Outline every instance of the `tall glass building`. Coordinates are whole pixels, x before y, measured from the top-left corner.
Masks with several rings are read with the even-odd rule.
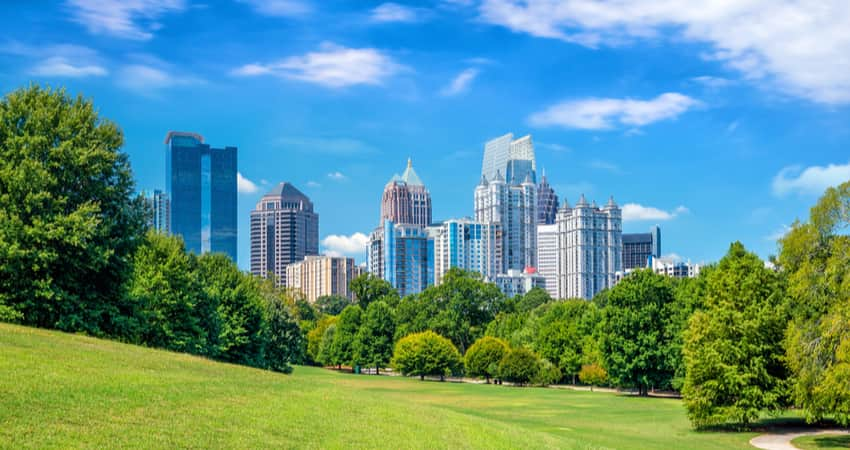
[[[558,198],[553,188],[548,183],[544,168],[541,181],[537,186],[538,204],[538,224],[543,225],[551,225],[555,223],[559,204]]]
[[[514,140],[512,132],[485,143],[484,155],[482,165],[482,176],[490,180],[495,179],[497,173],[500,173],[508,184],[520,184],[528,177],[536,183],[536,166],[533,142],[530,135]]]
[[[144,201],[146,212],[146,220],[148,228],[166,234],[170,234],[170,202],[166,193],[160,190],[155,190],[152,192],[142,192],[141,195]]]
[[[371,233],[370,238],[368,261],[369,272],[389,282],[403,296],[419,293],[433,283],[433,265],[430,261],[433,250],[433,243],[428,238],[426,228],[421,226],[401,224],[396,224],[389,220],[384,220],[382,225]]]
[[[170,131],[165,138],[166,152],[166,189],[171,205],[170,224],[172,233],[182,237],[188,250],[199,254],[209,252],[221,252],[227,254],[236,262],[237,256],[237,147],[211,148],[198,133]]]
[[[475,220],[482,223],[497,223],[501,230],[501,239],[500,246],[502,266],[498,273],[505,273],[510,269],[522,271],[529,267],[537,268],[537,206],[536,187],[528,175],[522,184],[507,184],[498,169],[492,181],[483,176],[474,193],[474,202]]]
[[[451,219],[428,227],[428,235],[433,245],[432,261],[435,284],[439,285],[443,277],[448,270],[454,267],[476,272],[482,274],[486,280],[492,281],[501,271],[501,229],[498,223],[483,223],[464,218],[465,219]]]

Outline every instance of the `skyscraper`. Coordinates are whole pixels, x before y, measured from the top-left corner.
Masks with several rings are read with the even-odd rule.
[[[538,224],[551,225],[555,223],[559,204],[558,198],[553,188],[548,183],[544,170],[541,178],[541,182],[537,185],[538,207]]]
[[[656,225],[652,227],[648,233],[625,233],[622,235],[623,243],[623,252],[622,261],[624,270],[644,268],[651,267],[651,258],[661,258],[661,236],[660,227]]]
[[[237,258],[237,147],[212,148],[205,143],[201,134],[170,131],[165,138],[166,152],[166,191],[171,203],[170,225],[173,234],[182,236],[187,249],[196,253],[217,252],[227,253],[235,262]]]
[[[381,221],[389,220],[396,224],[426,226],[431,223],[431,201],[430,194],[412,167],[412,163],[409,158],[406,169],[401,176],[395,174],[386,185],[382,195],[381,212]]]
[[[598,209],[595,204],[588,204],[583,194],[573,209],[566,201],[559,211],[556,223],[558,228],[558,298],[581,298],[590,299],[603,289],[613,286],[616,282],[618,273],[622,271],[622,213],[612,197],[604,207]]]
[[[402,296],[419,293],[429,285],[433,284],[433,267],[430,263],[430,256],[433,252],[432,241],[430,241],[425,227],[414,225],[396,224],[389,220],[384,220],[382,224],[370,234],[368,261],[369,272],[389,282]]]
[[[538,259],[537,273],[544,278],[546,290],[552,298],[559,298],[558,285],[558,228],[556,224],[547,225],[545,224],[537,224],[537,231]]]
[[[519,184],[529,176],[534,183],[536,179],[536,167],[534,149],[530,134],[514,141],[512,132],[485,143],[484,156],[482,166],[482,175],[488,180],[494,180],[498,171],[508,184]]]
[[[286,266],[286,275],[287,287],[298,290],[305,296],[306,300],[312,303],[322,296],[331,295],[339,295],[353,300],[354,296],[350,288],[351,281],[363,272],[363,268],[356,265],[354,259],[345,257],[320,256],[308,255],[301,261],[291,263]]]
[[[170,202],[166,193],[160,190],[155,190],[151,193],[147,192],[141,192],[146,208],[146,219],[148,228],[166,234],[170,234]]]
[[[451,268],[455,267],[480,273],[487,280],[492,281],[501,271],[501,229],[498,223],[487,223],[477,222],[470,219],[451,219],[428,227],[428,236],[433,242],[433,257],[432,261],[435,284],[440,284],[445,273]]]
[[[285,286],[287,282],[286,275],[286,267],[291,263],[303,260],[306,255],[318,255],[318,241],[319,218],[313,209],[313,205],[309,198],[288,182],[279,184],[262,198],[251,213],[251,272],[256,275],[265,277],[270,273],[274,275],[279,286]]]
[[[507,184],[498,169],[494,178],[489,181],[484,175],[475,190],[474,199],[475,221],[483,223],[497,223],[502,231],[501,245],[502,263],[499,273],[505,273],[510,269],[522,271],[528,267],[537,267],[537,207],[536,188],[528,174],[525,181],[518,185]]]

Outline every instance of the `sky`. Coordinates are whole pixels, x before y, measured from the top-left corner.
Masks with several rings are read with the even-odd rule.
[[[263,193],[279,182],[289,181],[311,198],[320,217],[321,251],[364,259],[367,234],[378,225],[381,191],[393,174],[403,172],[408,157],[432,194],[434,220],[473,215],[473,190],[480,178],[484,141],[509,133],[533,136],[538,164],[561,199],[575,203],[581,193],[601,204],[611,195],[624,210],[624,231],[641,232],[660,224],[663,254],[697,262],[717,261],[737,239],[764,258],[777,252],[776,239],[797,219],[803,219],[824,189],[850,179],[850,11],[844,0],[708,0],[699,8],[666,0],[449,0],[408,3],[313,0],[97,0],[39,1],[5,0],[0,18],[0,94],[39,82],[92,99],[101,115],[121,126],[139,191],[165,188],[165,134],[170,130],[199,132],[212,147],[237,146],[239,173],[239,266],[249,266],[249,214]]]

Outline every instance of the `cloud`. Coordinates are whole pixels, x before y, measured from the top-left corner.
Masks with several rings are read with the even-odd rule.
[[[618,99],[610,98],[591,98],[579,100],[566,101],[552,106],[545,110],[531,115],[529,119],[530,124],[541,127],[552,126],[591,130],[600,130],[611,129],[618,125],[638,127],[662,120],[674,118],[701,103],[687,96],[676,93],[664,93],[651,100]]]
[[[234,76],[247,76],[271,75],[308,82],[331,88],[340,88],[362,84],[371,85],[379,85],[403,68],[389,56],[374,48],[348,48],[325,42],[318,51],[299,56],[293,56],[280,61],[267,64],[253,63],[245,65],[233,71]]]
[[[60,56],[54,56],[46,59],[37,64],[31,69],[30,73],[34,76],[79,78],[93,76],[104,76],[109,73],[104,67],[93,64],[76,64],[64,57]]]
[[[250,194],[258,192],[259,188],[256,184],[242,175],[241,172],[237,172],[237,192],[245,194]]]
[[[328,235],[322,241],[322,246],[324,247],[325,253],[331,256],[363,256],[367,250],[369,242],[369,237],[362,233],[356,232],[350,236],[342,235]]]
[[[555,153],[565,153],[570,152],[573,150],[567,146],[557,143],[550,143],[539,141],[534,142],[535,147],[545,149],[551,151]]]
[[[783,224],[783,225],[772,233],[764,237],[765,240],[770,241],[777,241],[785,236],[792,228],[787,225]]]
[[[313,188],[317,188],[321,187],[321,184],[317,182],[313,181],[309,181],[306,183],[307,187]]]
[[[672,261],[672,262],[676,263],[684,261],[684,258],[680,255],[676,253],[668,253],[670,254],[662,255],[661,259]]]
[[[327,174],[327,177],[332,180],[337,181],[343,181],[347,179],[347,177],[342,173],[338,171],[334,171]]]
[[[667,211],[634,203],[628,203],[623,205],[622,210],[622,216],[624,221],[647,221],[651,220],[658,221],[665,221],[673,219],[682,214],[689,213],[688,207],[680,206],[671,211]]]
[[[312,12],[312,6],[307,2],[295,0],[238,0],[242,3],[250,5],[258,14],[275,17],[298,17],[306,15]]]
[[[442,89],[441,95],[446,96],[454,96],[467,91],[469,87],[479,73],[479,70],[474,68],[470,68],[465,70],[464,70],[455,77],[449,85]]]
[[[142,94],[151,95],[162,89],[202,82],[202,80],[190,77],[178,76],[173,75],[165,68],[160,68],[142,64],[129,64],[122,67],[117,74],[117,82],[120,86],[137,92]]]
[[[107,76],[109,72],[104,65],[98,52],[88,47],[70,44],[50,45],[30,45],[15,41],[10,41],[0,45],[0,53],[8,54],[22,57],[33,61],[33,65],[29,70],[29,74],[41,77],[51,77],[80,78],[94,76]]]
[[[733,81],[723,77],[707,76],[698,76],[690,79],[693,81],[713,89],[717,89],[729,86],[735,83]]]
[[[781,91],[817,102],[831,104],[850,103],[850,57],[850,11],[845,0],[823,0],[816,2],[793,0],[747,0],[702,2],[697,9],[689,2],[662,0],[607,1],[569,0],[483,0],[479,7],[480,20],[538,37],[557,39],[589,47],[625,45],[635,41],[657,41],[667,34],[674,40],[683,40],[708,44],[711,50],[702,56],[706,59],[720,61],[753,82],[763,86],[763,80]]]
[[[172,12],[180,12],[186,8],[185,0],[67,0],[72,20],[86,27],[91,34],[103,34],[125,39],[138,40],[142,41],[151,39],[155,30],[162,26],[156,21],[160,16]]]
[[[844,165],[832,164],[825,166],[811,166],[803,169],[799,166],[784,167],[774,178],[772,184],[773,193],[777,196],[783,196],[793,193],[807,195],[821,195],[828,187],[833,187],[850,180],[850,163]]]
[[[318,153],[341,156],[373,154],[378,152],[376,148],[360,140],[348,138],[303,137],[286,137],[276,140],[280,145],[300,151],[312,153]]]
[[[398,3],[387,2],[378,6],[371,11],[371,19],[373,22],[384,23],[398,22],[403,23],[413,23],[423,20],[428,14],[428,10],[397,4]]]

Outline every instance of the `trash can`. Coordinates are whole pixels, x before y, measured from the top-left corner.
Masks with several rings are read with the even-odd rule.
[[[354,369],[354,373],[356,374],[360,374],[361,372],[361,367],[359,365],[355,365]]]

